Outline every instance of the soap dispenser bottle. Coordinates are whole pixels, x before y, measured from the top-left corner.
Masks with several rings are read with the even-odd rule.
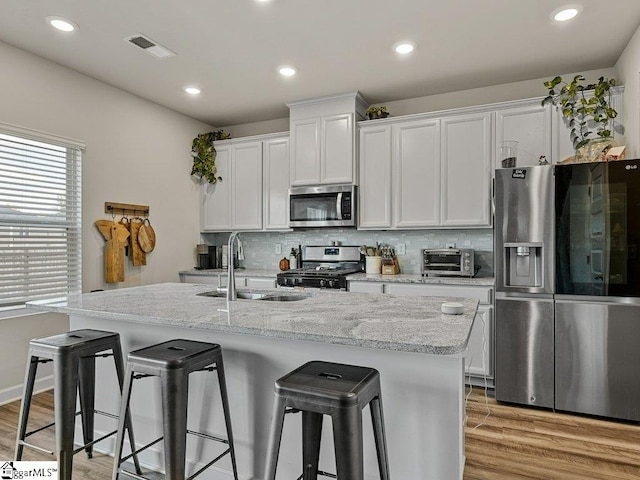
[[[289,266],[291,270],[296,269],[298,268],[297,261],[297,253],[294,247],[293,249],[292,247],[289,260]]]

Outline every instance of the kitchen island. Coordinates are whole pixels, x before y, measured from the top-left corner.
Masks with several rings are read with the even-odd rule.
[[[197,295],[211,291],[211,286],[192,284],[162,284],[100,292],[29,304],[37,309],[70,314],[71,329],[93,328],[120,332],[124,352],[173,338],[183,338],[220,343],[223,348],[237,456],[242,479],[262,478],[273,397],[273,385],[276,379],[309,360],[320,360],[369,366],[380,370],[391,474],[398,479],[461,480],[464,464],[464,353],[478,304],[476,299],[455,299],[465,306],[462,315],[443,315],[439,305],[453,298],[400,297],[317,290],[264,292],[272,295],[299,296],[299,301],[242,300],[227,302],[225,298]],[[199,373],[191,376],[189,415],[189,428],[223,436],[224,428],[214,374]],[[160,437],[160,394],[155,380],[139,380],[133,385],[132,410],[136,439],[140,444]],[[279,478],[297,478],[301,470],[300,415],[291,415],[285,423],[279,465]],[[106,411],[118,410],[118,394],[111,362],[100,362],[97,370],[99,377],[96,409]],[[188,444],[187,469],[192,472],[217,453],[220,447],[201,440]],[[365,421],[364,441],[366,477],[377,478],[375,451],[370,422]],[[321,452],[321,468],[326,471],[334,471],[331,422],[325,422]],[[205,473],[203,478],[218,479],[231,478],[230,465],[224,461]],[[143,462],[155,469],[162,463],[157,451],[150,449],[142,457]],[[97,427],[107,432],[112,425],[106,420]]]

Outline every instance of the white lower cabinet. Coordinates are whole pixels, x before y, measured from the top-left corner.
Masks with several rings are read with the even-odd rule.
[[[480,302],[470,335],[467,349],[465,353],[466,374],[473,377],[482,378],[486,376],[489,379],[493,377],[493,316],[492,296],[493,288],[485,286],[466,286],[439,284],[435,285],[392,282],[357,281],[348,281],[348,291],[358,293],[378,293],[413,296],[435,296],[477,298]]]

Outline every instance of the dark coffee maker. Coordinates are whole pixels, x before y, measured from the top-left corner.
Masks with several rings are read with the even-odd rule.
[[[199,270],[208,269],[213,269],[217,268],[217,251],[216,246],[211,246],[204,244],[198,244],[196,248],[197,252],[197,264],[195,269]]]

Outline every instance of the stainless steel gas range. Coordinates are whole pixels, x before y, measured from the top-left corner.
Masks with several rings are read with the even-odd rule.
[[[304,246],[302,254],[302,268],[284,271],[277,274],[277,282],[279,286],[293,286],[338,289],[346,289],[347,284],[346,279],[349,274],[364,272],[364,262],[358,246]]]

